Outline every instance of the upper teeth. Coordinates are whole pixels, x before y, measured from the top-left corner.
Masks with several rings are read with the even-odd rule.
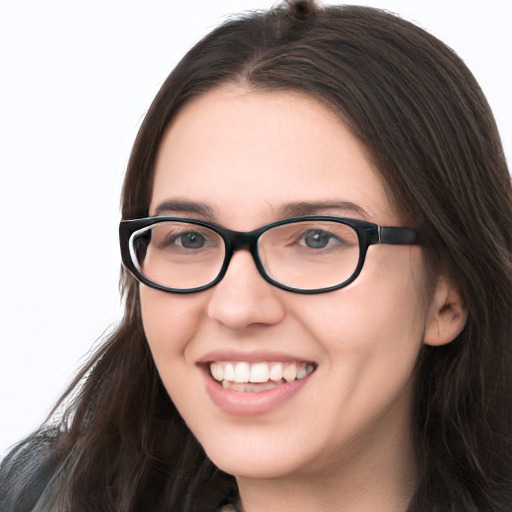
[[[314,367],[310,364],[299,362],[284,363],[282,362],[258,362],[254,363],[244,362],[212,362],[210,365],[210,371],[215,380],[242,383],[263,383],[269,381],[279,382],[283,379],[288,382],[305,377],[313,371]]]

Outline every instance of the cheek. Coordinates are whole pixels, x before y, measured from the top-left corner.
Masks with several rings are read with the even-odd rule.
[[[189,342],[193,337],[199,323],[200,307],[197,303],[197,295],[174,295],[149,288],[144,285],[140,285],[140,297],[143,326],[146,337],[156,365],[164,379],[161,371],[164,367],[164,362],[166,369],[183,356]]]
[[[352,389],[354,397],[359,396],[361,403],[368,402],[368,396],[365,400],[356,391],[375,394],[375,399],[380,394],[397,392],[411,381],[417,357],[422,346],[425,321],[425,301],[423,295],[423,268],[419,257],[411,258],[407,250],[397,252],[394,258],[379,258],[379,250],[369,254],[363,272],[352,285],[340,291],[318,296],[314,311],[305,307],[297,315],[313,336],[323,347],[330,366],[343,382],[351,381],[344,389]]]
[[[426,301],[424,297],[425,278],[419,250],[411,256],[408,249],[402,250],[394,247],[395,253],[392,257],[385,251],[372,251],[370,247],[363,270],[354,283],[343,289],[315,297],[315,308],[303,308],[302,316],[308,319],[308,323],[323,331],[323,335],[332,341],[345,332],[354,334],[350,337],[357,345],[359,338],[378,336],[378,333],[390,332],[416,334],[423,329],[426,309]],[[315,321],[315,313],[321,311],[322,315],[316,315]]]

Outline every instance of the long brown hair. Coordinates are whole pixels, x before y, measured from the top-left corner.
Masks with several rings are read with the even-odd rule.
[[[414,424],[420,479],[409,511],[503,511],[512,501],[512,187],[495,122],[485,99],[473,76],[452,50],[420,28],[383,11],[362,7],[316,7],[310,2],[293,2],[266,12],[252,13],[228,21],[200,41],[180,62],[162,86],[139,131],[128,166],[122,196],[122,218],[129,219],[148,216],[156,154],[165,129],[184,103],[223,83],[239,83],[260,90],[297,91],[313,97],[335,111],[370,152],[398,209],[412,220],[428,242],[427,261],[433,273],[443,273],[455,283],[468,310],[467,326],[456,340],[443,347],[425,347],[418,358]],[[236,495],[235,479],[213,467],[175,409],[160,380],[149,351],[142,328],[137,283],[126,271],[122,277],[126,308],[120,327],[110,336],[72,384],[66,396],[74,390],[76,394],[58,428],[44,430],[32,437],[27,446],[50,444],[56,469],[38,510],[67,511],[212,511],[225,498]],[[17,469],[31,456],[26,444],[17,450]]]

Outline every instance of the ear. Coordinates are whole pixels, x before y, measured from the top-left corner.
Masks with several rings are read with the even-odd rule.
[[[458,336],[465,326],[467,318],[467,309],[454,285],[447,279],[442,276],[438,278],[431,302],[428,310],[424,336],[424,343],[433,346],[439,346],[450,343]]]

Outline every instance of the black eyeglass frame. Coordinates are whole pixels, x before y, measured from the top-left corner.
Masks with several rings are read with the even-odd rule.
[[[121,220],[119,227],[120,246],[123,265],[138,281],[152,288],[166,292],[183,294],[199,292],[212,287],[219,283],[225,275],[234,252],[238,250],[244,249],[249,251],[261,276],[269,283],[281,289],[291,292],[305,294],[312,294],[325,293],[343,288],[353,282],[359,275],[364,264],[367,252],[369,246],[377,244],[404,245],[415,245],[420,243],[417,232],[413,228],[386,226],[381,226],[364,220],[333,216],[325,216],[311,215],[284,219],[273,222],[251,231],[245,232],[234,231],[209,221],[197,219],[166,216],[157,216],[131,220]],[[268,275],[260,259],[257,246],[259,237],[267,231],[275,227],[305,221],[323,221],[336,222],[347,225],[356,231],[359,242],[359,259],[355,270],[349,278],[337,285],[316,289],[304,289],[291,287],[280,282]],[[133,261],[130,251],[130,239],[135,232],[149,226],[167,221],[180,222],[205,227],[215,232],[223,239],[225,246],[225,257],[221,268],[215,279],[203,286],[185,289],[169,287],[153,281],[142,274]]]

